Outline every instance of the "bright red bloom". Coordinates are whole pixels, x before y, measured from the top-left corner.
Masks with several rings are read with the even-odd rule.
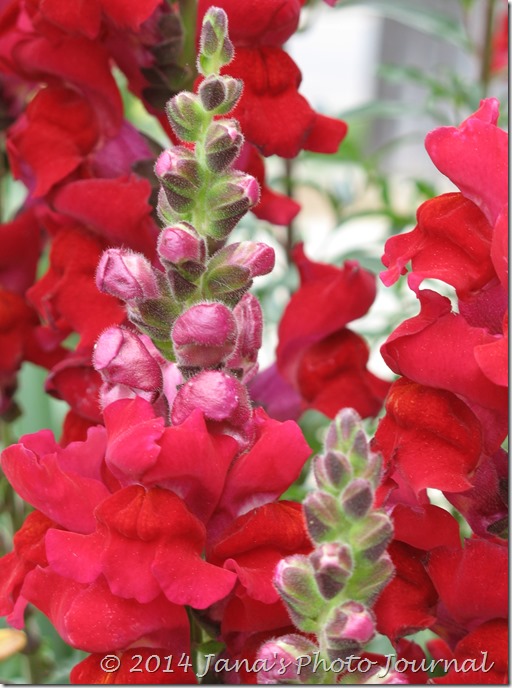
[[[482,101],[479,109],[458,127],[443,127],[436,129],[428,134],[425,141],[425,147],[436,167],[458,187],[464,196],[474,202],[484,214],[490,224],[494,226],[498,217],[508,202],[508,134],[498,127],[499,104],[496,99],[490,98]]]
[[[269,46],[254,48],[237,46],[236,55],[233,61],[223,70],[232,77],[243,79],[244,89],[241,99],[231,114],[239,120],[244,136],[266,156],[275,154],[287,158],[295,157],[303,149],[323,153],[335,153],[347,132],[347,126],[344,122],[316,113],[298,91],[301,79],[300,71],[291,58],[280,48]]]
[[[94,39],[98,37],[102,23],[106,19],[112,21],[116,26],[134,31],[138,30],[140,26],[153,12],[161,0],[80,0],[70,3],[65,0],[26,0],[36,30],[52,32],[52,26],[72,35],[82,35],[90,39]]]
[[[332,418],[341,407],[348,406],[355,408],[363,417],[377,415],[390,384],[378,378],[366,369],[369,353],[367,345],[361,337],[346,327],[347,323],[364,315],[372,304],[376,293],[374,275],[362,269],[356,261],[347,261],[342,268],[310,261],[304,253],[302,244],[294,249],[294,259],[300,272],[301,286],[291,299],[283,315],[279,329],[279,344],[277,350],[277,363],[279,371],[301,396],[304,408],[315,408]]]
[[[436,622],[435,608],[438,598],[438,594],[425,569],[427,558],[426,554],[439,548],[460,550],[460,540],[458,524],[453,517],[441,508],[430,505],[412,507],[398,504],[393,510],[392,515],[395,531],[395,537],[388,549],[396,569],[396,575],[384,589],[374,606],[378,630],[394,640],[431,626]]]
[[[461,194],[449,193],[425,202],[417,211],[417,225],[413,231],[393,237],[387,241],[383,258],[383,262],[389,269],[381,275],[383,281],[388,287],[397,280],[400,274],[406,274],[406,264],[411,260],[411,269],[414,274],[414,289],[417,290],[421,281],[427,277],[439,279],[455,287],[459,297],[466,297],[470,292],[481,288],[493,278],[495,273],[490,254],[492,235],[492,228],[485,217],[475,205]]]
[[[471,478],[479,461],[482,450],[482,432],[480,423],[470,408],[453,393],[418,384],[403,377],[392,384],[386,402],[386,414],[379,424],[373,447],[384,455],[386,474],[398,484],[403,480],[412,487],[416,495],[428,487],[455,492],[463,492],[471,486]]]
[[[183,638],[188,638],[188,621],[184,607],[231,609],[225,634],[247,634],[289,624],[272,582],[273,568],[285,554],[311,548],[300,508],[291,503],[270,504],[297,476],[310,451],[294,424],[280,424],[256,412],[257,437],[251,451],[236,458],[237,444],[230,437],[211,435],[199,410],[177,427],[166,427],[149,402],[137,398],[118,401],[105,409],[107,429],[98,426],[89,430],[86,441],[59,447],[48,430],[26,437],[2,453],[2,469],[18,493],[48,518],[34,534],[27,528],[30,548],[27,555],[21,546],[1,562],[5,575],[5,592],[12,623],[21,626],[24,607],[29,600],[47,615],[68,644],[93,653],[125,650],[139,641],[151,647],[166,647],[170,654],[186,651]],[[293,449],[279,471],[275,472],[275,452],[284,453],[284,447]],[[101,620],[91,625],[90,618]]]
[[[442,625],[446,624],[457,636],[457,629],[467,630],[471,631],[484,622],[494,619],[508,619],[508,576],[500,575],[508,570],[508,554],[506,545],[481,539],[467,539],[463,548],[439,548],[432,552],[427,563],[427,571],[438,593],[440,600],[437,611],[437,615]]]
[[[33,284],[42,246],[41,235],[41,229],[37,209],[26,209],[21,212],[11,221],[0,225],[0,243],[2,250],[0,257],[0,285],[9,291],[22,295]]]
[[[480,685],[484,684],[501,685],[507,685],[509,681],[508,674],[508,656],[509,642],[507,621],[500,619],[496,619],[487,622],[478,627],[463,638],[456,646],[453,655],[447,658],[450,663],[448,673],[441,677],[432,679],[434,684],[451,685]]]

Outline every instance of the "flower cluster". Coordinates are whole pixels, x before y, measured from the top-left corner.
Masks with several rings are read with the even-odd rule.
[[[393,383],[386,401],[386,413],[377,430],[373,447],[383,453],[386,477],[381,489],[381,501],[392,510],[396,538],[389,549],[398,573],[376,604],[380,630],[396,641],[417,629],[432,628],[448,643],[436,655],[463,659],[486,651],[496,666],[490,673],[478,672],[470,678],[478,682],[500,682],[506,667],[505,639],[508,605],[505,581],[494,573],[507,568],[507,457],[502,445],[507,433],[508,378],[507,373],[508,324],[507,271],[507,134],[497,127],[498,102],[488,98],[461,126],[440,128],[427,135],[426,148],[437,167],[461,190],[429,200],[418,209],[417,226],[411,232],[389,239],[385,248],[383,282],[391,284],[411,265],[408,283],[419,299],[421,312],[395,329],[381,349],[390,368],[401,377]],[[430,503],[427,488],[439,489],[470,525],[473,535],[461,546],[458,523],[449,513]],[[419,289],[425,278],[440,280],[455,290],[453,301],[431,289]],[[453,670],[437,682],[451,682],[457,678]]]

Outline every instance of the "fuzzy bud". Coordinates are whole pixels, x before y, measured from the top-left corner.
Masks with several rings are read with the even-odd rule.
[[[243,81],[227,76],[210,76],[199,85],[198,95],[205,110],[212,112],[217,115],[229,113],[236,105],[242,93],[243,85]]]
[[[365,557],[369,561],[375,561],[383,554],[393,535],[393,528],[391,520],[384,512],[375,511],[371,513],[362,521],[354,526],[353,534],[358,544],[358,549]]]
[[[252,412],[250,403],[246,389],[236,378],[222,371],[207,370],[199,373],[183,384],[176,395],[171,411],[171,419],[173,424],[179,424],[186,420],[195,409],[200,409],[207,419],[219,423],[227,423],[235,427],[240,427],[244,425],[250,420]]]
[[[245,385],[253,378],[258,369],[257,359],[259,350],[262,344],[263,317],[261,307],[256,297],[249,293],[244,295],[238,304],[234,307],[233,312],[238,333],[235,350],[232,356],[225,361],[228,368],[241,370]]]
[[[207,130],[205,141],[205,153],[207,166],[211,172],[218,173],[226,171],[239,154],[243,142],[243,138],[236,120],[225,120],[220,122],[214,121]]]
[[[320,542],[330,539],[335,539],[341,526],[344,522],[339,505],[334,496],[320,490],[316,490],[308,494],[305,498],[303,503],[307,529],[312,539],[316,542]]]
[[[210,7],[204,16],[200,38],[200,50],[197,67],[199,72],[205,76],[212,74],[218,74],[221,67],[230,63],[234,55],[234,48],[232,43],[228,36],[228,22],[226,13],[222,9],[215,7]]]
[[[274,574],[274,584],[287,606],[292,619],[299,629],[307,631],[315,627],[312,621],[316,619],[318,615],[325,605],[325,601],[318,589],[311,561],[307,556],[296,554],[279,561]]]
[[[200,185],[199,167],[193,152],[181,146],[176,146],[161,153],[155,165],[155,173],[162,183],[166,198],[173,211],[177,213],[185,213],[193,207]]]
[[[230,309],[221,303],[216,302],[212,303],[201,303],[192,306],[180,316],[175,321],[171,334],[177,359],[179,364],[188,367],[208,368],[217,366],[223,362],[234,350],[237,337],[237,329],[234,316]]]
[[[158,240],[157,250],[162,264],[167,267],[176,267],[184,277],[192,279],[199,277],[205,270],[204,262],[206,254],[205,242],[190,224],[182,222],[162,230]]]
[[[349,519],[362,519],[367,515],[371,508],[373,503],[374,497],[372,486],[368,481],[362,478],[355,478],[345,488],[341,497],[341,501],[342,509]]]
[[[259,201],[259,186],[257,181],[251,176],[241,172],[233,172],[213,186],[208,193],[207,202],[210,209],[209,214],[210,221],[208,233],[215,239],[225,239],[238,222],[247,212],[252,207]]]
[[[313,657],[319,652],[319,648],[310,640],[297,634],[289,634],[267,642],[258,650],[257,659],[261,661],[264,668],[257,674],[258,684],[273,685],[296,683],[309,683],[314,677],[314,670]]]
[[[343,487],[349,482],[352,477],[352,469],[350,463],[345,455],[335,450],[329,450],[326,454],[317,456],[314,461],[313,468],[316,481],[320,488],[334,494],[339,494]]]
[[[318,546],[309,556],[314,570],[318,588],[325,599],[329,600],[333,598],[343,589],[353,570],[353,561],[350,549],[348,546],[333,542],[329,542]]]
[[[395,568],[389,555],[385,552],[379,559],[372,564],[371,572],[366,571],[359,576],[357,569],[350,584],[357,590],[358,598],[365,601],[370,606],[376,599],[382,590],[388,583],[394,575]]]
[[[372,611],[360,602],[350,601],[334,609],[321,632],[330,660],[343,659],[350,655],[358,653],[375,635],[376,628],[375,619]]]
[[[178,138],[184,141],[192,142],[197,140],[203,125],[204,117],[204,113],[199,99],[197,95],[186,91],[182,91],[173,97],[166,105],[166,111],[171,127]]]
[[[119,248],[113,248],[105,251],[102,255],[96,273],[96,284],[99,290],[126,301],[159,297],[159,288],[156,274],[147,258],[141,254],[132,252],[128,250]]]
[[[233,243],[226,246],[216,253],[209,262],[208,267],[210,271],[221,265],[226,265],[243,267],[248,273],[251,279],[255,277],[264,275],[270,273],[274,267],[275,261],[275,252],[271,247],[263,243],[248,241]]]
[[[113,326],[104,331],[100,336],[95,345],[93,355],[93,366],[101,375],[104,381],[112,385],[119,384],[132,388],[148,391],[158,390],[162,385],[162,373],[158,363],[144,345],[137,333],[131,331],[121,327]]]

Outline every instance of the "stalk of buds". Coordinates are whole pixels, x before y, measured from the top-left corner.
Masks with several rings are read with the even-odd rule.
[[[255,277],[269,273],[274,267],[274,251],[266,245],[249,241],[225,245],[238,221],[259,201],[259,186],[254,178],[232,168],[244,142],[237,120],[222,117],[234,108],[242,92],[242,82],[219,72],[233,58],[233,48],[227,33],[227,18],[223,10],[210,8],[203,21],[197,68],[204,78],[196,93],[182,92],[170,100],[166,110],[173,131],[183,143],[162,152],[154,167],[161,184],[157,211],[165,225],[159,237],[157,249],[160,266],[151,265],[143,255],[120,249],[110,249],[102,256],[97,273],[98,288],[125,301],[128,318],[139,332],[110,332],[98,340],[94,361],[104,380],[103,404],[126,393],[126,389],[167,404],[169,422],[180,424],[198,407],[202,410],[212,429],[234,435],[243,450],[250,444],[252,432],[252,410],[245,385],[257,372],[257,353],[261,345],[262,315],[259,303],[248,291]],[[151,340],[153,348],[135,342],[140,333]],[[178,381],[178,388],[170,392],[164,381],[170,378]],[[148,359],[152,355],[157,365],[166,369],[161,376]],[[145,383],[146,370],[151,373]]]
[[[309,492],[304,501],[304,510],[307,528],[315,547],[309,555],[294,555],[280,561],[275,571],[274,583],[297,629],[308,635],[308,639],[298,634],[270,641],[261,648],[258,656],[264,658],[271,650],[289,669],[287,673],[267,675],[263,671],[258,677],[258,683],[313,683],[317,684],[374,682],[374,673],[356,676],[352,670],[349,675],[342,667],[349,667],[349,657],[360,654],[377,632],[372,606],[381,591],[393,576],[393,566],[386,548],[392,536],[392,520],[382,511],[373,509],[374,496],[381,477],[380,456],[371,452],[358,415],[353,409],[343,409],[331,425],[326,437],[323,454],[315,457],[313,467],[317,489]],[[386,682],[404,682],[400,677],[388,677]],[[316,637],[316,643],[311,643],[311,633]]]

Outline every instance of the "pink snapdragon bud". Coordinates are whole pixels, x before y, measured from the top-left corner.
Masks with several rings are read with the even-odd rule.
[[[187,212],[195,203],[200,184],[199,165],[192,151],[180,145],[162,152],[158,158],[155,167],[155,173],[160,179],[167,200],[173,211],[179,214]]]
[[[175,321],[171,334],[178,362],[181,366],[205,368],[218,366],[233,352],[237,339],[237,328],[234,315],[228,307],[220,302],[194,304]]]
[[[350,480],[352,476],[352,468],[346,456],[340,452],[335,450],[329,450],[326,454],[315,457],[313,467],[315,478],[317,483],[320,488],[338,495],[341,490]]]
[[[234,352],[226,361],[226,367],[242,370],[243,381],[246,385],[256,374],[258,369],[257,359],[262,343],[263,317],[261,307],[257,298],[247,292],[233,310],[238,335]]]
[[[93,365],[100,374],[105,382],[124,385],[128,387],[146,391],[156,391],[162,387],[162,373],[158,363],[144,345],[138,334],[121,327],[113,326],[104,331],[97,340],[93,353]]]
[[[243,138],[237,120],[224,120],[219,122],[215,121],[210,125],[207,131],[204,144],[206,164],[208,168],[211,172],[218,173],[226,171],[239,154],[243,142]]]
[[[289,614],[297,627],[307,632],[315,630],[317,616],[325,606],[325,601],[319,591],[316,581],[312,564],[308,556],[302,555],[293,555],[279,561],[275,570],[273,582],[282,599],[286,604]]]
[[[246,388],[233,376],[221,371],[206,370],[199,373],[183,384],[176,395],[171,411],[171,417],[172,423],[177,425],[183,422],[195,409],[199,408],[208,420],[218,423],[228,424],[238,428],[242,427],[250,420],[252,412]]]
[[[113,248],[105,250],[102,255],[96,273],[96,284],[99,290],[117,297],[125,301],[155,298],[160,297],[160,292],[157,279],[157,274],[145,256],[122,248]]]
[[[327,649],[327,653],[332,661],[336,659],[344,659],[351,654],[356,653],[374,637],[376,630],[376,624],[373,612],[367,607],[359,602],[349,601],[338,607],[330,614],[321,632],[322,638]]]
[[[204,109],[215,114],[226,114],[234,108],[242,94],[243,86],[243,81],[227,76],[219,76],[211,75],[200,84],[198,94]]]
[[[340,512],[340,508],[337,499],[332,495],[320,490],[316,490],[308,494],[305,498],[303,504],[306,521],[306,526],[311,537],[315,542],[319,543],[326,540],[337,540],[338,532],[344,521]]]
[[[319,648],[310,640],[297,634],[289,634],[266,642],[259,650],[257,656],[264,668],[257,673],[258,684],[269,685],[274,685],[296,683],[309,683],[314,677],[314,663],[312,658],[319,653]]]
[[[242,172],[231,172],[228,177],[222,179],[208,190],[207,202],[209,207],[209,217],[210,221],[208,231],[209,235],[216,239],[225,239],[238,222],[247,212],[252,207],[257,204],[259,197],[259,185],[255,178]]]
[[[205,259],[206,252],[204,240],[199,236],[193,226],[186,222],[182,222],[169,227],[164,228],[160,234],[157,248],[159,256],[164,265],[169,264],[184,266],[188,266],[190,263],[201,266],[201,273],[204,268],[202,266]]]
[[[273,269],[275,264],[275,254],[274,249],[264,243],[248,241],[244,241],[227,245],[216,253],[208,263],[209,272],[221,266],[238,266],[246,270],[250,279],[270,273]]]
[[[204,122],[204,112],[198,96],[192,93],[186,91],[182,91],[173,97],[166,105],[166,113],[171,126],[174,132],[178,138],[184,141],[193,142],[197,140]]]
[[[309,556],[315,573],[315,577],[320,591],[324,598],[328,600],[332,599],[342,590],[352,573],[354,565],[350,547],[333,542],[328,542],[317,547]]]

